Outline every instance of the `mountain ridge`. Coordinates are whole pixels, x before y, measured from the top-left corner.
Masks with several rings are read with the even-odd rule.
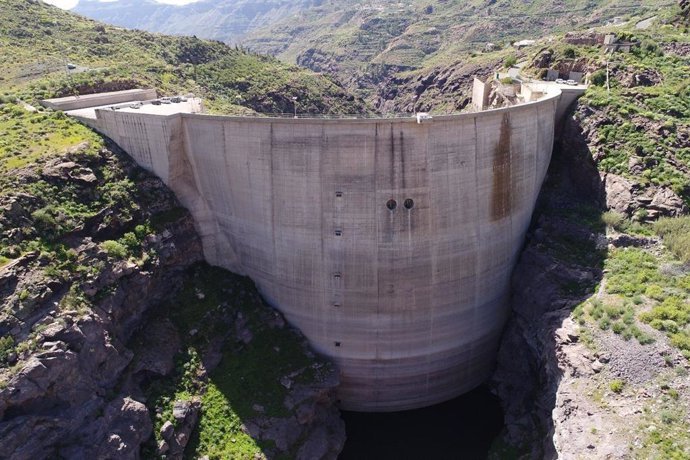
[[[208,0],[203,0],[185,5],[173,5],[158,3],[153,0],[122,0],[104,3],[97,0],[81,0],[73,11],[78,14],[122,27],[176,35],[192,35],[201,38],[220,40],[230,44],[237,44],[248,31],[271,23],[299,8],[307,8],[320,0],[241,0],[231,3]]]
[[[77,8],[79,12],[109,22],[152,30],[165,30],[236,42],[253,51],[276,56],[284,62],[294,63],[335,77],[347,87],[365,97],[370,97],[378,83],[407,71],[447,65],[465,56],[489,49],[506,48],[515,40],[539,38],[553,33],[600,25],[616,17],[647,13],[652,14],[661,5],[656,0],[640,0],[632,2],[620,0],[576,0],[517,2],[511,0],[473,1],[447,0],[407,0],[403,2],[325,0],[307,1],[259,0],[256,15],[230,34],[222,28],[216,29],[216,21],[225,22],[224,3],[219,0],[207,0],[184,7],[158,7],[155,14],[148,19],[146,12],[139,12],[135,21],[122,19],[122,15],[134,9],[126,3],[116,3],[93,9],[94,0]],[[233,6],[236,13],[246,7],[243,0]],[[202,29],[197,26],[208,16],[215,16]],[[177,18],[183,12],[185,19],[181,22]],[[232,22],[223,27],[234,28]],[[670,0],[662,4],[673,4]]]

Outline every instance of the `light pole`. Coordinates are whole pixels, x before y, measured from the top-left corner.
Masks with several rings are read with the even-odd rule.
[[[297,106],[296,106],[298,98],[295,96],[292,97],[294,112],[294,118],[298,118],[297,113]]]

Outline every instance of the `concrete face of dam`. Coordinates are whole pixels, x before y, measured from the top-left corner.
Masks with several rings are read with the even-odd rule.
[[[499,338],[508,314],[509,281],[551,156],[557,112],[576,97],[574,91],[567,101],[558,90],[540,100],[504,109],[434,118],[418,124],[414,119],[322,120],[223,117],[184,113],[166,116],[102,109],[91,124],[109,136],[145,168],[155,173],[173,190],[195,218],[208,262],[251,277],[267,301],[304,333],[314,348],[335,361],[341,372],[339,398],[344,409],[362,411],[389,411],[416,408],[448,400],[479,385],[492,371]]]

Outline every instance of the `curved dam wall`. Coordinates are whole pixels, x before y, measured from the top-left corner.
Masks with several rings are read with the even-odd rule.
[[[360,411],[389,411],[416,408],[448,400],[479,385],[492,371],[500,334],[508,314],[509,279],[524,238],[551,156],[560,90],[538,101],[504,109],[436,118],[419,124],[413,119],[342,120],[242,118],[187,114],[164,116],[105,110],[97,110],[98,126],[140,164],[163,179],[195,217],[208,262],[251,277],[264,297],[304,333],[316,350],[334,359],[342,372],[339,393],[342,408]]]

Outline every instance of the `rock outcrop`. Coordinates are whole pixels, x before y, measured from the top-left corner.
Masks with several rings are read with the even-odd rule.
[[[602,276],[601,264],[606,246],[603,228],[592,223],[590,213],[599,214],[596,207],[600,188],[599,175],[591,160],[586,144],[581,142],[578,126],[571,121],[566,125],[560,145],[556,147],[545,185],[541,192],[533,226],[525,248],[515,269],[512,282],[512,314],[505,331],[499,351],[497,368],[490,383],[495,392],[501,399],[506,423],[504,437],[509,444],[522,447],[533,458],[555,458],[557,454],[553,443],[554,423],[552,415],[563,373],[561,366],[563,343],[577,342],[578,338],[575,332],[563,329],[563,323],[576,305],[589,296]]]
[[[138,458],[141,444],[149,438],[153,426],[146,406],[128,394],[118,394],[117,383],[134,354],[125,344],[149,307],[167,295],[179,280],[184,268],[201,257],[200,245],[190,217],[185,214],[149,233],[141,243],[141,253],[149,255],[146,261],[114,257],[104,249],[102,242],[142,223],[150,216],[176,208],[177,202],[158,180],[142,175],[136,182],[137,191],[123,198],[134,199],[140,194],[157,198],[149,205],[145,202],[131,214],[115,207],[104,208],[69,230],[56,229],[47,218],[41,219],[41,209],[52,198],[23,192],[49,184],[66,189],[74,188],[80,200],[98,200],[108,186],[103,176],[107,168],[114,178],[138,174],[132,164],[104,149],[96,157],[82,156],[78,150],[45,163],[38,174],[33,168],[21,173],[17,192],[2,197],[4,213],[0,219],[2,234],[18,243],[29,238],[50,236],[62,252],[56,254],[46,250],[26,253],[0,269],[0,285],[3,295],[0,317],[0,331],[16,343],[13,359],[0,369],[0,456],[4,458],[33,459],[60,456],[68,458]],[[69,260],[69,265],[61,267],[60,255]]]

